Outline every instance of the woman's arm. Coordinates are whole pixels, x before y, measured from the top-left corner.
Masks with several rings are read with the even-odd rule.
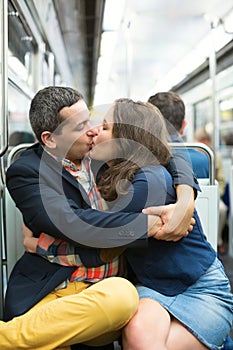
[[[193,216],[195,202],[194,201],[200,188],[198,182],[191,165],[181,154],[174,152],[169,162],[166,167],[172,177],[174,186],[176,190],[177,200],[174,204],[164,206],[150,207],[143,210],[143,214],[160,215],[163,223],[162,228],[158,231],[154,237],[158,239],[170,241],[176,241],[185,236],[192,230],[195,223]]]

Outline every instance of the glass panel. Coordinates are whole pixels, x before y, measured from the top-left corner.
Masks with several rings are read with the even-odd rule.
[[[49,78],[50,80],[49,67],[48,57],[45,53],[43,56],[42,65],[42,84],[43,86],[47,86],[50,85],[50,81]]]
[[[208,98],[195,104],[194,107],[194,130],[198,129],[205,126],[210,123],[211,123],[212,116],[211,113],[212,113],[211,100],[212,99]]]
[[[231,95],[231,97],[223,99],[219,102],[220,114],[221,122],[229,122],[233,121],[233,98]]]
[[[229,148],[232,148],[233,144],[233,96],[229,96],[229,97],[224,98],[219,101],[220,123],[221,121],[220,130],[220,144],[225,146],[226,149],[229,145]]]
[[[8,13],[9,11],[8,20],[9,21],[8,28],[9,43],[8,52],[8,64],[9,68],[17,77],[25,82],[30,86],[32,85],[32,54],[35,49],[35,44],[32,36],[27,28],[26,29],[12,4],[9,1],[8,6]]]
[[[10,146],[15,146],[20,143],[30,143],[34,141],[34,136],[32,136],[32,132],[28,116],[29,109],[31,100],[30,98],[14,87],[9,84],[8,87],[8,94],[9,98],[8,102],[9,116],[9,142]]]

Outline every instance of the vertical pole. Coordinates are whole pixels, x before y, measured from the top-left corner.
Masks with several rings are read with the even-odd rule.
[[[216,61],[215,40],[215,36],[216,24],[215,26],[213,22],[211,22],[211,50],[209,56],[209,71],[211,83],[211,100],[212,120],[213,126],[212,141],[212,145],[214,153],[215,153],[218,148],[219,144],[219,122],[217,117],[216,94]]]
[[[1,89],[1,101],[0,105],[1,109],[1,135],[0,156],[2,157],[6,151],[8,146],[8,113],[7,102],[8,98],[7,94],[8,82],[8,63],[7,59],[8,55],[8,4],[7,0],[1,0],[0,15],[1,37],[0,39],[1,49],[0,57],[1,67],[0,71]],[[2,319],[3,312],[4,294],[4,283],[5,281],[3,277],[4,276],[3,272],[6,267],[4,265],[4,261],[6,258],[5,253],[4,228],[3,214],[4,196],[4,191],[5,173],[3,165],[3,158],[1,158],[0,177],[0,303],[0,319]]]
[[[132,48],[130,36],[130,26],[131,24],[129,20],[125,33],[126,39],[126,62],[127,80],[127,97],[130,98],[131,96],[131,87],[132,63]]]

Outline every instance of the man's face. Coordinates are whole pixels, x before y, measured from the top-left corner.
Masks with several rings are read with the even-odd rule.
[[[80,164],[80,162],[87,153],[89,152],[93,145],[93,138],[97,133],[97,129],[91,129],[90,120],[90,114],[86,104],[82,99],[77,102],[69,107],[65,107],[61,109],[60,113],[64,121],[61,126],[61,130],[59,134],[53,134],[56,144],[56,148],[53,153],[56,153],[56,155],[66,158],[76,163],[76,164]]]

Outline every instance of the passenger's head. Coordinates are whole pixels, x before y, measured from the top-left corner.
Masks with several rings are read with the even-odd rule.
[[[9,146],[16,146],[23,143],[33,143],[35,142],[35,138],[33,134],[31,132],[21,131],[16,131],[12,133],[9,138]]]
[[[231,131],[227,133],[223,136],[223,140],[225,144],[225,145],[230,146],[232,146],[233,144],[233,132]]]
[[[172,92],[160,92],[150,97],[148,101],[158,108],[162,114],[166,121],[167,126],[169,134],[174,134],[177,132],[183,135],[184,128],[186,124],[185,115],[185,106],[183,101],[180,96],[176,93]]]
[[[160,112],[156,107],[149,103],[139,102],[135,102],[129,99],[120,99],[115,101],[114,105],[108,111],[104,119],[102,129],[96,139],[94,149],[91,150],[91,157],[100,160],[108,162],[110,169],[102,178],[100,185],[101,194],[107,199],[116,199],[116,185],[118,181],[124,179],[131,180],[136,171],[143,166],[159,164],[163,165],[167,163],[170,156],[170,152],[168,144],[168,135],[164,119]]]
[[[196,128],[194,139],[195,137],[195,141],[203,143],[207,145],[207,146],[211,146],[212,142],[212,140],[211,136],[208,131],[207,131],[205,127],[201,127],[197,129]]]
[[[90,128],[90,118],[88,109],[81,93],[72,88],[64,87],[50,86],[39,91],[32,100],[29,115],[32,128],[38,139],[49,151],[55,155],[67,158],[73,161],[80,160],[85,156],[92,146],[92,139],[96,134]]]

